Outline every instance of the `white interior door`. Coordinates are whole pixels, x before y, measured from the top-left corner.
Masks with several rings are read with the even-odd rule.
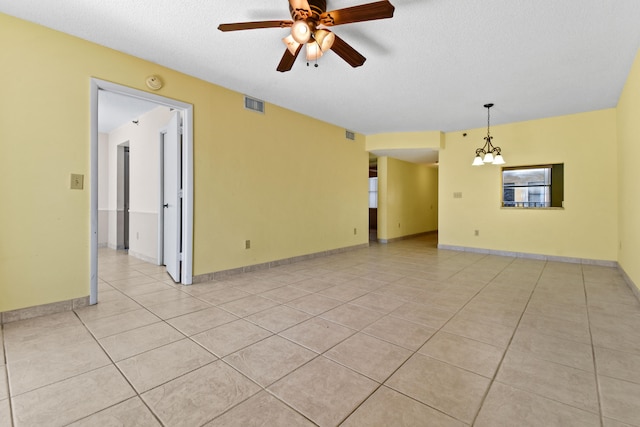
[[[174,111],[172,115],[163,138],[163,242],[163,260],[169,274],[175,282],[180,282],[181,266],[180,262],[181,234],[182,191],[181,178],[181,148],[180,115],[178,111]]]

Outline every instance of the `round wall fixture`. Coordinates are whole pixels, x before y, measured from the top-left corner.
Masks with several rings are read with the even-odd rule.
[[[154,90],[158,90],[162,88],[163,87],[163,83],[159,76],[155,75],[151,75],[146,78],[146,84],[149,89]]]

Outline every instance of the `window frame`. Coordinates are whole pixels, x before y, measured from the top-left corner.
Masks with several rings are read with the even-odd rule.
[[[564,163],[555,163],[553,164],[545,164],[514,166],[505,166],[501,168],[501,187],[500,206],[504,209],[547,210],[564,210]],[[545,188],[549,193],[549,206],[518,206],[517,203],[524,203],[513,201],[514,205],[505,205],[505,190],[510,189],[514,194],[517,188],[533,188],[531,187]],[[505,188],[504,171],[521,171],[529,169],[549,169],[549,184],[531,185],[516,185]],[[558,185],[560,186],[559,192],[562,199],[559,205],[554,205],[554,191],[553,187],[554,181],[554,167],[559,168],[557,173],[561,174],[560,184],[556,184],[556,190]],[[506,202],[511,202],[507,200]]]

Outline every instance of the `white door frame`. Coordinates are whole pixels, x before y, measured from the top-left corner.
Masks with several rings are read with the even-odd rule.
[[[153,102],[182,111],[183,120],[183,151],[182,174],[183,185],[182,230],[182,252],[181,283],[185,285],[192,285],[193,275],[193,176],[193,106],[186,103],[91,77],[90,81],[91,149],[90,182],[91,186],[90,217],[91,225],[90,248],[90,304],[96,304],[98,300],[98,144],[98,92],[103,90]]]
[[[172,238],[165,234],[165,224],[167,211],[165,211],[165,203],[168,203],[165,197],[165,184],[172,181],[166,181],[165,169],[166,137],[172,131],[177,132],[178,144],[178,161],[182,154],[182,117],[179,111],[174,111],[170,120],[165,127],[159,130],[159,188],[158,207],[159,211],[158,222],[158,265],[165,265],[169,275],[175,280],[175,274],[181,275],[182,268],[172,270],[172,265],[168,264],[165,249],[165,237]],[[176,202],[180,207],[182,204],[182,196],[177,194],[182,192],[182,184],[180,175],[178,175],[178,181],[175,185],[177,191],[174,195],[179,200],[170,202],[172,203]],[[178,226],[173,237],[179,243],[182,237]],[[172,264],[177,258],[177,265],[180,266],[182,262],[180,257],[175,258],[168,256],[169,260]],[[177,114],[177,129],[172,126],[173,114]],[[181,224],[181,219],[182,209],[177,212],[179,218],[178,223]],[[180,170],[182,165],[176,165]],[[181,170],[177,173],[181,174]]]

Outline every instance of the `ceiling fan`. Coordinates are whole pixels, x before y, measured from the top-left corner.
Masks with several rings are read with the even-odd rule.
[[[306,46],[306,61],[315,61],[328,50],[332,50],[352,67],[357,67],[364,64],[366,58],[327,28],[337,25],[381,19],[392,18],[395,8],[389,1],[380,1],[326,12],[326,0],[289,0],[289,9],[293,20],[260,21],[222,24],[217,28],[222,32],[266,28],[291,28],[291,33],[282,40],[287,48],[277,68],[281,72],[289,71],[292,67],[303,46]]]

